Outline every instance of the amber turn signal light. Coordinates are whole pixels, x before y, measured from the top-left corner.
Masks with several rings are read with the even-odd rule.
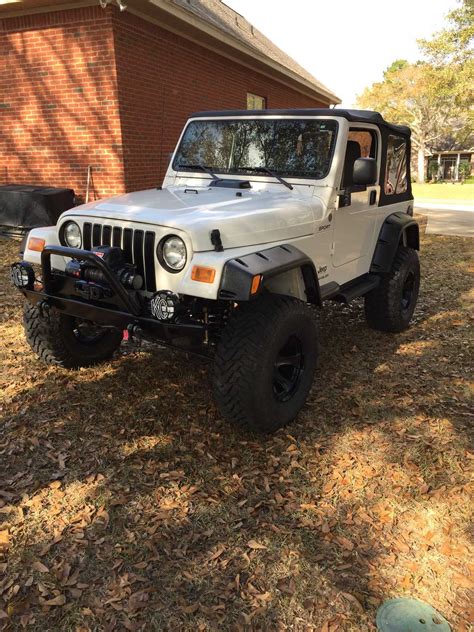
[[[215,278],[216,270],[212,268],[200,266],[194,266],[192,270],[191,276],[192,280],[201,282],[206,283],[213,283]]]
[[[45,246],[45,240],[43,239],[38,238],[34,237],[31,237],[28,242],[28,249],[33,251],[42,252]]]
[[[251,286],[251,292],[250,290],[251,295],[253,295],[257,293],[259,289],[261,283],[262,277],[262,275],[257,275],[253,277],[253,278]]]

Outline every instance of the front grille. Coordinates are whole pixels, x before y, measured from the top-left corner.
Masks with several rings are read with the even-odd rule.
[[[114,227],[95,223],[84,223],[83,228],[83,239],[84,249],[90,250],[94,247],[103,245],[119,247],[123,250],[125,259],[129,263],[135,265],[139,274],[144,277],[144,286],[147,291],[156,292],[155,265],[155,233],[150,231],[137,230],[133,230],[129,228]]]

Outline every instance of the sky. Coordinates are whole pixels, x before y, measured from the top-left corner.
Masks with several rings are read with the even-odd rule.
[[[458,4],[455,0],[325,0],[231,0],[225,0],[226,4],[242,15],[341,99],[342,103],[339,107],[353,107],[356,97],[367,86],[382,79],[383,71],[396,59],[415,61],[420,58],[416,40],[427,37],[443,27],[445,15]]]

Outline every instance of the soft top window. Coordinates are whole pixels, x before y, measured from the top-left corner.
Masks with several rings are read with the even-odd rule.
[[[253,174],[264,167],[282,176],[299,178],[318,179],[324,178],[329,173],[337,130],[337,122],[332,120],[300,119],[244,119],[240,120],[193,120],[187,127],[173,162],[173,169],[195,171],[196,164],[218,173],[233,174]]]
[[[384,189],[386,195],[400,194],[406,192],[408,188],[407,173],[407,140],[401,136],[389,135],[387,145],[387,154],[386,173]]]

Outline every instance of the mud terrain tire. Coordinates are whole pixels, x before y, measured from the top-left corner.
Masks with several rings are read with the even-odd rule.
[[[394,259],[390,272],[382,277],[380,285],[365,296],[365,309],[366,321],[370,327],[381,331],[397,333],[407,329],[414,312],[418,296],[420,283],[420,267],[417,251],[407,247],[399,247]]]
[[[27,302],[24,306],[23,319],[26,338],[31,348],[45,364],[60,366],[66,368],[75,368],[91,366],[109,359],[121,344],[122,332],[116,329],[100,328],[89,323],[80,322],[74,318],[48,306],[38,307]],[[85,335],[84,326],[88,327],[88,333],[93,335]]]
[[[224,330],[216,350],[213,382],[215,399],[224,417],[235,425],[260,432],[272,432],[285,425],[294,419],[304,404],[311,387],[318,356],[318,342],[316,325],[312,309],[301,301],[290,297],[277,295],[265,295],[249,303],[240,305],[235,311]]]

